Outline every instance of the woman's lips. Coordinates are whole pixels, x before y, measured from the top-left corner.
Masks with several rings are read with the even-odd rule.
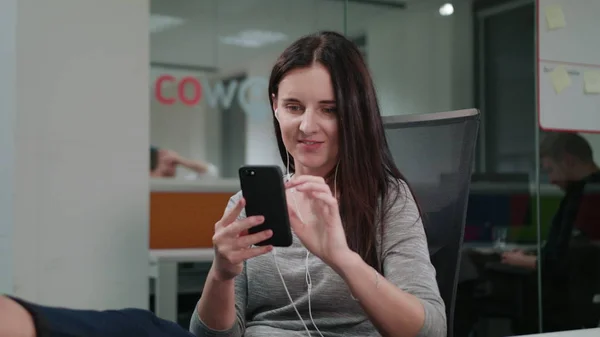
[[[299,141],[301,148],[305,150],[309,150],[312,151],[317,150],[322,146],[324,142],[315,141],[307,140],[302,140],[300,141]]]

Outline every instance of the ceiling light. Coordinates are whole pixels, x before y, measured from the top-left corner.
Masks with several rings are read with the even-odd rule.
[[[454,8],[452,4],[450,3],[446,3],[440,7],[439,11],[440,15],[445,16],[449,16],[453,14],[454,12]]]
[[[157,14],[151,14],[149,24],[151,34],[152,33],[156,33],[160,32],[182,25],[185,21],[181,18],[175,17]]]
[[[274,43],[286,40],[287,36],[283,33],[267,31],[257,30],[246,30],[234,35],[222,37],[220,39],[221,42],[225,44],[251,48],[256,48],[261,47],[265,45]]]

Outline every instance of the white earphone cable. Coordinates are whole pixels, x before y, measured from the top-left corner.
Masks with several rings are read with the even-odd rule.
[[[307,253],[305,261],[305,271],[306,269],[305,279],[308,289],[308,303],[309,315],[311,322],[320,336],[320,337],[324,337],[314,321],[312,314],[311,296],[312,286],[312,281],[309,269],[309,259],[310,253],[307,249]],[[310,332],[307,326],[297,308],[290,294],[276,259],[276,251],[274,248],[272,252],[276,267],[288,298],[305,329],[309,337],[311,336]],[[295,195],[295,189],[292,189],[291,191],[295,209],[300,221],[305,222],[300,211],[298,205]],[[286,151],[287,158],[285,180],[288,181],[291,179],[291,175],[289,171],[290,158],[289,152]],[[334,195],[337,199],[337,176],[339,165],[339,161],[336,167],[334,177]],[[279,116],[276,108],[275,112],[275,116],[279,121]]]
[[[284,287],[284,289],[296,313],[303,325],[309,337],[311,336],[310,332],[304,320],[296,307],[287,287],[285,281],[283,277],[280,269],[277,262],[276,253],[276,249],[273,249],[272,252],[276,267],[281,280]]]
[[[280,277],[282,284],[290,302],[308,335],[310,337],[311,337],[310,331],[308,328],[294,302],[288,289],[284,279],[277,261],[276,253],[276,249],[272,249],[272,253],[276,268]],[[287,157],[286,173],[285,178],[287,182],[290,179],[289,168],[289,153]],[[277,119],[278,117],[277,110],[275,110],[275,115]],[[298,209],[296,203],[296,210]],[[310,309],[310,303],[309,306]],[[295,197],[294,200],[295,202]],[[310,294],[310,289],[309,292]],[[313,324],[314,326],[314,321]]]
[[[312,280],[309,269],[309,259],[310,253],[307,249],[307,253],[305,261],[305,271],[306,269],[305,279],[308,289],[308,302],[309,316],[312,324],[320,336],[320,337],[324,337],[315,322],[312,313],[311,293],[312,291]],[[302,323],[309,337],[311,336],[307,326],[297,308],[295,305],[281,272],[277,262],[275,248],[273,252],[274,261],[283,285],[289,300]],[[291,190],[291,191],[295,209],[300,221],[305,222],[300,211],[298,205],[295,195],[295,189]],[[336,166],[334,177],[334,194],[337,198],[337,175],[339,166],[339,162]],[[287,153],[286,172],[285,178],[287,182],[291,179],[291,175],[289,172],[289,153]],[[276,110],[276,117],[278,117]]]

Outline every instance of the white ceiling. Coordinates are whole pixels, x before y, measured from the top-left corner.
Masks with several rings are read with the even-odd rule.
[[[280,51],[298,37],[318,30],[327,29],[343,32],[344,16],[344,2],[337,0],[151,0],[151,13],[181,19],[184,23],[167,27],[163,30],[151,34],[151,58],[152,62],[204,67],[218,68],[220,72],[226,72],[258,59],[263,55]],[[355,2],[349,2],[347,17],[348,34],[352,36],[361,34],[370,21],[394,11],[401,13],[402,9]],[[225,44],[218,39],[234,35],[247,30],[257,30],[284,34],[287,39],[257,48],[251,48]]]

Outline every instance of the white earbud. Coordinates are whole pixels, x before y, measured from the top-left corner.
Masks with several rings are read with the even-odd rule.
[[[274,114],[276,119],[279,121],[278,109],[275,109]]]
[[[292,175],[289,170],[289,152],[286,151],[287,159],[286,170],[286,174],[284,176],[284,181],[287,182],[290,180]],[[277,110],[276,112],[276,117],[277,115]]]

